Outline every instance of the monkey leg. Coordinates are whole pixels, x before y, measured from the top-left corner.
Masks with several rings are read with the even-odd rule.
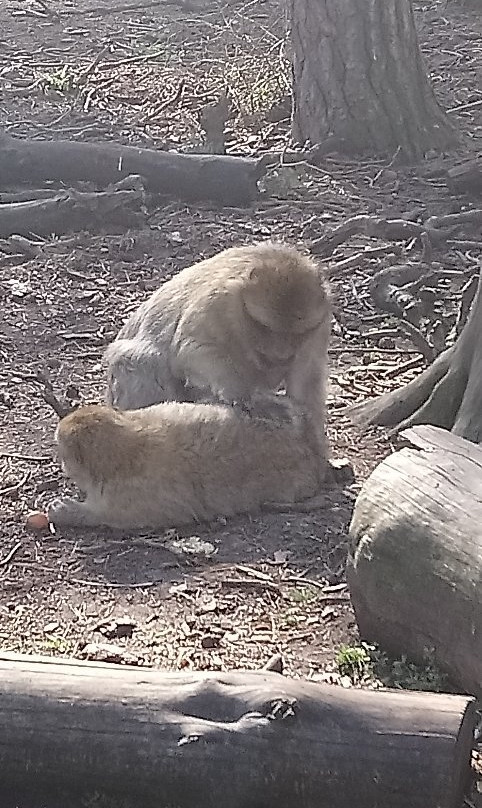
[[[108,348],[105,355],[107,366],[107,380],[106,403],[121,410],[138,409],[171,400],[184,401],[184,387],[172,374],[165,359],[157,352],[155,346],[144,340],[119,339],[113,342]]]
[[[213,345],[203,345],[197,346],[187,341],[177,349],[174,367],[179,376],[183,378],[187,391],[195,392],[195,400],[212,401],[229,405],[237,404],[250,400],[253,387],[248,371],[237,370],[229,359]]]
[[[264,503],[264,508],[278,512],[308,512],[326,507],[332,502],[332,498],[328,494],[320,493],[306,499],[292,503],[284,503],[272,502]],[[326,462],[327,471],[325,477],[325,487],[329,488],[333,485],[347,486],[353,483],[355,478],[353,467],[347,459],[341,459]]]
[[[95,527],[101,524],[101,520],[89,508],[86,502],[81,502],[68,497],[54,499],[49,505],[47,511],[48,520],[55,525]]]

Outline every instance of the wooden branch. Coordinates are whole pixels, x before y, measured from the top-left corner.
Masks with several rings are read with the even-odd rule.
[[[389,240],[406,240],[410,238],[418,238],[425,228],[419,224],[407,220],[397,219],[390,220],[368,215],[358,215],[349,219],[324,236],[313,241],[311,245],[311,251],[322,256],[329,256],[335,248],[345,242],[354,235],[362,235]]]
[[[0,654],[1,705],[0,776],[0,803],[3,808],[105,804],[149,808],[218,808],[222,806],[281,808],[343,808],[347,806],[397,808],[459,808],[467,782],[475,721],[474,701],[465,697],[424,693],[365,691],[291,680],[272,672],[198,673],[163,673],[155,670],[4,654]]]
[[[260,161],[248,158],[212,155],[186,154],[140,148],[110,143],[86,143],[60,140],[46,141],[11,138],[3,135],[0,139],[0,175],[4,186],[16,186],[23,183],[33,184],[48,181],[54,181],[68,184],[80,181],[89,181],[100,187],[104,187],[130,175],[141,175],[147,191],[189,201],[200,199],[211,199],[226,205],[248,205],[257,195],[257,181],[264,171]]]
[[[6,238],[14,234],[30,237],[35,236],[49,237],[53,234],[60,235],[74,231],[87,230],[94,231],[104,228],[108,224],[125,229],[139,226],[144,219],[141,209],[143,193],[137,190],[111,190],[99,193],[81,193],[71,189],[48,199],[11,203],[0,205],[0,238]]]
[[[461,227],[479,222],[482,217],[480,210],[470,212],[430,218],[424,223],[420,224],[407,219],[387,219],[370,215],[358,215],[349,219],[322,237],[314,240],[311,244],[312,252],[327,257],[339,246],[354,235],[363,235],[388,241],[405,241],[411,239],[418,239],[423,247],[426,254],[430,243],[431,246],[443,243]]]
[[[433,648],[437,664],[447,672],[454,683],[466,691],[482,697],[482,535],[480,529],[482,518],[482,449],[451,433],[433,426],[418,426],[402,433],[415,448],[406,448],[391,455],[378,466],[366,482],[357,500],[350,528],[353,550],[348,562],[347,577],[356,618],[363,638],[379,643],[382,648],[397,656],[404,654],[422,661],[425,650]]]

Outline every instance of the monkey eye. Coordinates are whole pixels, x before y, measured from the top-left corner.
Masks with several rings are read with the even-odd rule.
[[[257,330],[261,333],[269,333],[271,330],[268,326],[262,323],[257,320],[253,320],[256,326]]]

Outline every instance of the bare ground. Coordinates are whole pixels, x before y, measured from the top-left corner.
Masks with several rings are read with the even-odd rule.
[[[348,528],[355,496],[371,469],[394,447],[382,431],[361,435],[339,415],[340,406],[404,382],[424,364],[393,318],[374,306],[367,287],[371,276],[394,259],[390,244],[359,237],[338,249],[331,259],[336,310],[331,362],[330,435],[334,457],[347,457],[355,464],[356,484],[329,492],[330,506],[309,514],[266,514],[200,526],[181,534],[121,536],[109,532],[34,534],[25,529],[26,515],[67,487],[57,466],[52,443],[56,417],[41,397],[35,374],[46,371],[56,390],[94,401],[102,397],[101,353],[128,314],[163,279],[196,260],[227,246],[269,237],[307,244],[349,216],[362,212],[396,216],[418,208],[425,216],[458,211],[468,200],[451,197],[432,169],[453,164],[455,155],[429,156],[425,165],[410,169],[380,161],[361,161],[329,158],[317,170],[304,164],[270,171],[260,200],[248,211],[160,201],[150,211],[144,228],[121,235],[81,233],[42,242],[40,254],[29,261],[0,253],[0,506],[0,646],[5,650],[108,658],[178,669],[260,668],[276,651],[283,655],[288,674],[331,678],[340,644],[357,642],[356,626],[343,584]],[[230,153],[256,154],[288,144],[288,121],[283,116],[289,89],[287,26],[275,0],[138,5],[66,0],[9,0],[0,7],[0,120],[5,132],[19,136],[105,140],[189,150],[201,142],[199,112],[228,82],[235,106],[227,143]],[[419,5],[417,18],[423,48],[439,99],[448,110],[480,100],[482,23],[477,9],[443,1]],[[473,272],[480,250],[455,247],[436,257],[449,273],[437,284],[435,301],[423,313],[420,330],[435,343],[454,322],[460,288]],[[451,114],[466,136],[460,155],[477,148],[481,137],[482,103]],[[193,535],[210,543],[215,551],[206,557],[176,549],[173,541]],[[361,256],[352,267],[338,263],[368,247],[383,247],[381,257]],[[409,243],[401,245],[401,260],[420,258]],[[115,643],[116,649],[94,649],[92,643]]]

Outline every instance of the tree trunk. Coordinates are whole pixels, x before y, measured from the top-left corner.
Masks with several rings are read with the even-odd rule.
[[[329,137],[340,143],[340,149],[350,153],[371,152],[392,154],[400,148],[400,156],[407,160],[419,160],[429,149],[442,149],[455,142],[454,130],[436,100],[420,52],[410,0],[290,0],[292,22],[293,72],[294,80],[293,133],[299,142],[321,143]]]
[[[420,426],[403,433],[413,445],[391,455],[377,467],[364,485],[356,503],[350,529],[352,547],[347,566],[347,578],[357,621],[363,638],[377,643],[385,650],[398,657],[404,654],[420,662],[428,649],[433,649],[438,666],[447,672],[452,682],[466,692],[482,697],[482,482],[482,449],[437,427]]]
[[[363,691],[291,680],[273,672],[199,673],[171,673],[91,663],[60,662],[47,658],[0,655],[1,720],[0,753],[0,803],[3,808],[65,808],[69,806],[121,806],[125,808],[221,808],[343,808],[347,806],[397,808],[459,808],[467,784],[475,720],[475,703],[466,697],[435,694]]]
[[[393,426],[400,430],[416,424],[430,424],[450,430],[455,434],[477,443],[482,443],[482,352],[482,282],[480,278],[477,293],[468,321],[454,346],[447,349],[437,357],[434,363],[408,384],[399,389],[382,395],[372,400],[348,407],[345,411],[355,423],[371,425]]]

